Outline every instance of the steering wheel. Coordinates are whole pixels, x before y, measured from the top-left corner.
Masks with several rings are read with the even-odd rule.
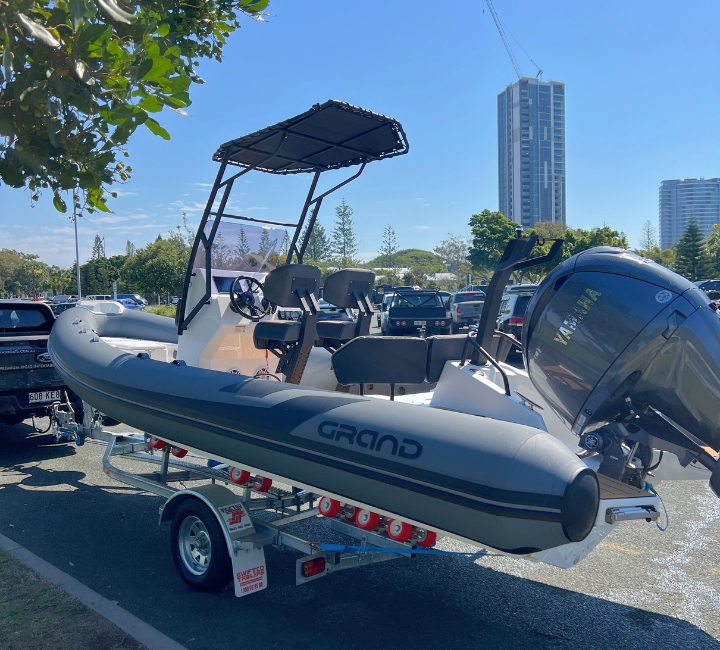
[[[232,282],[229,293],[230,301],[230,308],[236,313],[254,322],[258,321],[270,312],[268,303],[264,300],[261,301],[258,296],[264,289],[263,284],[253,277],[243,276],[238,276]]]

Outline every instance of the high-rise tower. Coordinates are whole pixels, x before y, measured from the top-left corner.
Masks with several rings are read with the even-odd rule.
[[[661,247],[665,249],[673,247],[682,236],[691,219],[695,220],[705,238],[712,232],[713,225],[720,222],[720,177],[710,179],[691,179],[662,181],[659,191],[659,206],[660,240]]]
[[[531,227],[538,221],[566,222],[565,151],[565,87],[563,83],[523,77],[498,95],[498,132],[499,210],[507,217],[527,228]]]

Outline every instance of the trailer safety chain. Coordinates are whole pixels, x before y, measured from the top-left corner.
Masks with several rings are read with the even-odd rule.
[[[446,551],[437,549],[419,548],[410,548],[363,546],[351,546],[336,544],[323,544],[318,545],[319,550],[324,551],[354,554],[373,553],[384,553],[415,556],[416,555],[456,555],[469,556],[479,558],[488,555],[487,551],[483,550],[475,552],[460,552]]]
[[[34,414],[31,416],[33,429],[34,429],[36,433],[41,434],[47,433],[50,429],[52,425],[53,421],[52,411],[48,413],[49,421],[47,428],[44,431],[38,428],[35,422],[35,416]]]
[[[662,498],[651,483],[646,482],[645,486],[648,491],[652,493],[659,498],[661,504],[665,513],[666,523],[664,527],[661,526],[656,519],[656,523],[655,521],[657,527],[661,532],[665,532],[669,526],[669,516],[668,511],[666,507]]]

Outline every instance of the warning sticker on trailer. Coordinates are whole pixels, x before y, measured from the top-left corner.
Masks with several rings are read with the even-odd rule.
[[[219,510],[231,535],[240,531],[244,530],[253,526],[251,519],[241,502],[234,504],[220,507]]]
[[[257,548],[239,552],[232,557],[235,592],[236,597],[242,597],[263,590],[267,587],[266,576],[266,569],[264,551],[262,548]]]

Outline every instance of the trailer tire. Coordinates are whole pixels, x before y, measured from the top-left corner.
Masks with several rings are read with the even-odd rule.
[[[228,584],[232,577],[232,564],[224,534],[216,517],[207,505],[194,498],[182,502],[174,513],[171,525],[171,549],[174,563],[178,572],[185,583],[197,590],[208,592],[220,590]]]

